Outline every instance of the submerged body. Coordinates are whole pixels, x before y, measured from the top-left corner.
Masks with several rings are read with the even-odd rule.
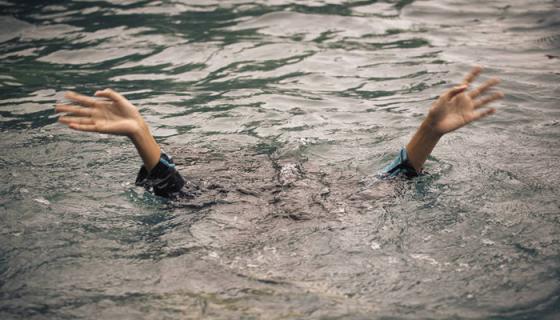
[[[159,196],[174,198],[182,197],[191,198],[196,195],[196,186],[189,184],[185,188],[185,181],[176,169],[171,157],[162,152],[160,147],[152,135],[148,126],[136,108],[125,97],[110,89],[96,92],[96,96],[110,100],[101,100],[85,96],[72,92],[67,93],[66,97],[79,105],[60,104],[56,108],[57,113],[67,113],[58,120],[76,130],[129,136],[144,163],[135,182],[144,186]],[[503,97],[503,93],[497,92],[491,95],[480,96],[499,83],[499,79],[490,79],[477,88],[467,92],[469,86],[483,70],[476,66],[465,78],[461,85],[457,86],[442,94],[432,106],[427,116],[409,142],[399,153],[396,159],[381,172],[382,177],[404,175],[411,177],[416,176],[422,169],[424,163],[442,136],[475,121],[495,113],[495,109],[482,109],[488,104]]]
[[[6,1],[2,3],[1,68],[2,175],[0,227],[0,319],[288,319],[557,319],[560,312],[560,232],[560,169],[559,60],[545,56],[559,56],[558,1],[335,1],[293,0],[219,1]],[[73,131],[57,123],[50,106],[63,98],[60,90],[73,90],[87,94],[110,86],[138,105],[159,144],[173,159],[183,178],[201,188],[196,198],[168,201],[133,185],[141,162],[128,138]],[[391,162],[410,137],[436,97],[474,63],[491,66],[487,74],[502,77],[507,100],[496,104],[499,113],[443,138],[425,164],[424,175],[411,179],[381,179],[370,176]]]

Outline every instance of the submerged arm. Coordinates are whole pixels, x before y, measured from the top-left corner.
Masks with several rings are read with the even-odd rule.
[[[110,89],[95,92],[95,96],[108,99],[97,99],[79,94],[74,92],[66,92],[65,97],[76,104],[61,104],[57,105],[55,111],[58,113],[68,113],[59,118],[59,122],[63,123],[76,130],[126,136],[131,139],[144,163],[145,167],[150,170],[156,165],[159,160],[160,154],[160,148],[151,134],[148,126],[138,111],[136,107],[120,94]]]
[[[60,104],[56,106],[55,112],[66,114],[58,118],[60,122],[75,130],[127,136],[133,143],[144,164],[140,171],[136,183],[154,191],[157,196],[172,197],[188,194],[182,192],[185,181],[176,170],[171,158],[161,152],[161,148],[153,137],[147,124],[134,105],[127,100],[124,96],[110,89],[95,92],[96,96],[103,99],[98,99],[73,92],[66,93],[65,97],[73,102],[73,104]]]

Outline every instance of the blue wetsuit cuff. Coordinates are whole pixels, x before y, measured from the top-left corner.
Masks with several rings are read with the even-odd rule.
[[[382,170],[380,174],[385,177],[392,177],[400,175],[404,175],[407,177],[415,177],[419,175],[414,168],[410,164],[408,161],[408,155],[406,150],[407,149],[403,147],[400,151],[396,158],[388,165]]]

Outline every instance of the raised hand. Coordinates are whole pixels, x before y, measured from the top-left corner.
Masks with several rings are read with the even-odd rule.
[[[500,82],[497,78],[490,79],[474,90],[467,92],[468,87],[482,71],[482,67],[475,67],[467,76],[461,85],[453,88],[441,95],[438,100],[434,103],[430,109],[426,122],[436,133],[442,135],[458,129],[469,123],[495,113],[497,109],[491,108],[481,109],[486,105],[496,100],[502,99],[505,95],[501,92],[496,92],[491,95],[480,98],[478,97]]]
[[[59,122],[63,123],[76,130],[121,135],[132,137],[144,128],[146,125],[142,117],[135,106],[130,103],[127,99],[120,94],[110,89],[106,89],[95,93],[96,97],[107,98],[105,99],[97,99],[79,94],[74,92],[66,92],[65,97],[77,104],[58,104],[54,110],[58,113],[69,113],[60,117]]]
[[[435,146],[443,135],[458,129],[472,122],[497,112],[492,108],[482,108],[491,102],[503,98],[504,94],[500,92],[484,97],[479,97],[484,93],[500,82],[497,78],[490,79],[474,90],[467,91],[468,87],[483,70],[479,67],[475,67],[467,76],[461,85],[451,89],[443,94],[439,98],[431,107],[428,115],[406,146],[408,157],[408,162],[415,168],[417,172],[421,171],[423,165]]]
[[[65,97],[76,104],[58,104],[55,109],[55,113],[68,113],[58,119],[60,122],[75,130],[93,132],[104,133],[127,136],[132,140],[147,169],[150,170],[158,163],[161,151],[159,146],[151,134],[148,126],[138,111],[136,107],[120,94],[110,89],[106,89],[101,91],[96,92],[95,96],[103,99],[98,99],[86,96],[73,92],[66,92]]]

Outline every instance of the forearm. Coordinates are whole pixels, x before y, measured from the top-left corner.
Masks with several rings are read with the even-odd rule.
[[[152,135],[148,126],[144,121],[143,123],[139,124],[139,128],[130,136],[130,138],[134,144],[140,157],[142,158],[144,165],[148,171],[151,171],[156,165],[159,162],[161,151],[160,147]]]
[[[409,142],[406,146],[406,150],[408,155],[408,163],[418,172],[420,172],[425,162],[440,139],[442,135],[436,132],[429,124],[429,120],[427,117],[423,122]]]
[[[144,187],[148,190],[156,195],[172,199],[181,198],[194,198],[198,193],[198,186],[190,182],[186,182],[179,172],[176,169],[172,159],[161,151],[160,147],[150,132],[148,126],[142,118],[138,123],[139,127],[130,137],[144,163],[138,174],[135,184]]]
[[[500,82],[498,78],[494,78],[487,81],[477,88],[468,92],[467,90],[470,84],[480,73],[482,69],[476,66],[467,76],[461,85],[454,87],[443,94],[433,103],[427,116],[412,138],[406,146],[406,152],[401,152],[395,161],[384,170],[388,173],[397,172],[404,165],[409,169],[413,168],[419,174],[425,162],[443,135],[454,131],[472,122],[483,118],[496,112],[495,108],[480,109],[490,102],[504,98],[504,94],[496,91],[493,95],[480,98],[478,97]]]

